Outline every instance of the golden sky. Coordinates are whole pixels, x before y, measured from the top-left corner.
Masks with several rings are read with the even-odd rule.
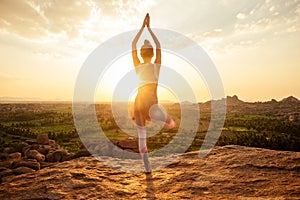
[[[43,100],[72,100],[74,85],[80,67],[91,52],[104,41],[120,33],[139,28],[146,13],[150,13],[152,27],[172,30],[183,34],[191,38],[204,48],[215,64],[223,81],[226,95],[238,95],[242,100],[251,101],[265,101],[274,98],[278,100],[291,95],[300,98],[300,86],[299,82],[300,68],[300,0],[205,0],[201,1],[193,0],[104,0],[71,1],[67,0],[52,1],[26,0],[0,0],[0,53],[1,57],[0,78],[0,97],[10,97],[38,99]],[[108,101],[111,88],[107,87],[108,94],[97,96],[97,100]],[[204,92],[199,94],[199,101],[207,101],[210,97]],[[167,56],[163,54],[167,63],[173,60]],[[130,57],[124,59],[130,68]],[[170,98],[165,93],[165,99]]]

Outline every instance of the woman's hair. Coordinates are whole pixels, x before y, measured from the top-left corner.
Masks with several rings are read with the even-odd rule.
[[[144,42],[144,43],[141,48],[141,57],[153,57],[154,54],[152,45],[151,44],[149,40],[145,39]]]

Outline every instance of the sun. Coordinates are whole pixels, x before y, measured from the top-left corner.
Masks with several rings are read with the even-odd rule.
[[[107,66],[102,77],[99,77],[99,81],[97,89],[95,96],[95,100],[98,101],[106,101],[111,102],[112,100],[117,101],[128,101],[130,97],[128,94],[128,90],[132,89],[134,86],[138,87],[138,82],[137,77],[133,76],[134,71],[134,67],[132,61],[131,54],[128,54],[121,57],[112,63],[111,65]],[[121,82],[122,84],[124,80],[128,74],[131,74],[131,79],[124,84],[120,86]],[[131,91],[132,94],[135,91]],[[117,91],[115,91],[116,89],[117,87]]]
[[[136,95],[139,82],[135,72],[131,54],[130,51],[128,54],[124,55],[113,62],[111,65],[107,66],[102,77],[99,77],[98,85],[95,96],[95,101],[108,102],[117,101],[121,101],[125,102],[134,101]],[[183,86],[178,80],[178,82],[174,91],[173,92],[168,86],[160,85],[160,83],[166,82],[165,80],[170,79],[170,74],[166,74],[167,70],[163,68],[169,68],[177,72],[189,86],[193,90],[193,94],[186,94],[181,100],[188,101],[194,98],[194,97],[188,95],[192,95],[195,96],[198,102],[204,99],[202,98],[209,99],[210,95],[208,91],[205,83],[202,77],[201,78],[191,65],[181,58],[171,53],[164,52],[162,53],[163,61],[161,71],[159,79],[159,84],[157,91],[159,101],[164,102],[178,102],[178,98],[174,92],[176,91],[183,91],[187,90]]]

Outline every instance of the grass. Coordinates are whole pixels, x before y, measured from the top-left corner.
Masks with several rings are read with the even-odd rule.
[[[7,132],[7,133],[29,137],[34,137],[39,134],[48,134],[51,132],[55,140],[64,148],[73,152],[79,151],[82,144],[79,137],[75,133],[75,127],[73,123],[72,109],[70,104],[24,104],[14,111],[7,110],[0,113],[0,130],[5,132],[4,128],[12,128],[16,132]],[[220,139],[225,144],[237,142],[237,136],[242,137],[252,133],[259,134],[263,132],[268,132],[268,139],[281,133],[277,130],[271,129],[275,125],[281,120],[274,116],[254,115],[232,114],[229,113],[226,118],[226,126],[222,128],[222,133]],[[111,140],[118,141],[123,140],[129,137],[138,137],[135,128],[124,132],[117,127],[114,123],[112,115],[110,111],[111,108],[109,104],[102,104],[96,106],[97,113],[102,120],[99,126],[104,127],[104,135]],[[172,141],[172,137],[179,131],[177,129],[171,130],[166,130],[162,129],[163,134],[158,134],[148,139],[149,150],[153,151],[163,147]],[[188,151],[200,150],[199,149],[205,137],[207,129],[210,123],[210,113],[201,113],[201,119],[199,123],[198,132]],[[179,126],[180,124],[180,113],[179,108],[165,105],[166,109],[174,118]],[[91,127],[91,123],[87,120],[86,132],[88,133],[88,138],[100,139],[101,135],[97,134]],[[5,136],[1,136],[1,144],[7,145],[11,143],[15,143],[22,140]],[[299,144],[297,137],[286,137],[285,139],[289,139],[297,140],[295,145]],[[73,137],[69,137],[68,133],[74,133]],[[292,123],[282,125],[294,126]],[[129,131],[132,135],[124,133]],[[255,137],[250,135],[246,137]],[[30,132],[29,136],[26,131]],[[107,125],[112,123],[112,126]],[[17,107],[19,105],[13,105]]]
[[[224,127],[223,126],[222,131],[229,131],[236,132],[240,132],[251,131],[249,130],[245,127],[240,127],[230,126],[228,127]]]
[[[31,127],[30,129],[33,133],[37,135],[40,134],[48,134],[50,132],[58,133],[67,132],[75,130],[74,127],[75,126],[69,125],[54,125],[56,126],[51,126],[35,127]]]

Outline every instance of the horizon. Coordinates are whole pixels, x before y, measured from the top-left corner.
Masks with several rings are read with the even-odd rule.
[[[74,88],[77,75],[82,65],[92,51],[103,42],[118,34],[140,28],[145,14],[149,12],[151,20],[151,27],[172,30],[180,33],[197,42],[206,52],[214,63],[222,79],[226,96],[236,95],[245,102],[267,101],[274,99],[279,100],[291,96],[300,98],[299,74],[300,30],[300,1],[258,0],[241,2],[236,0],[228,1],[219,0],[213,1],[202,1],[192,0],[183,2],[179,0],[169,1],[150,0],[146,1],[105,1],[99,0],[63,2],[36,2],[28,0],[0,2],[0,52],[2,56],[0,71],[0,94],[5,97],[29,99],[41,99],[45,101],[72,101]],[[105,102],[110,101],[115,86],[127,70],[133,69],[131,56],[127,54],[115,61],[111,67],[111,71],[103,81],[104,87],[102,91],[95,91],[95,100]],[[195,91],[197,102],[209,101],[210,95],[204,80],[194,80],[193,73],[187,70],[190,65],[172,54],[163,51],[163,65],[171,66],[186,73],[185,77],[193,77],[189,80]],[[162,101],[176,101],[176,97],[166,91],[161,90],[158,94],[158,98]],[[143,33],[140,41],[150,36]]]
[[[33,98],[12,97],[11,97],[0,97],[0,104],[3,103],[73,103],[73,100],[63,100],[55,99],[57,100],[52,100]],[[293,97],[300,101],[300,99],[299,98],[292,95],[284,97],[280,99],[271,98],[271,99],[264,101],[259,100],[253,101],[249,101],[242,99],[237,95],[228,96],[227,94],[226,98],[233,98],[231,97],[237,96],[238,99],[244,102],[250,103],[265,102],[269,102],[273,100],[275,100],[278,102],[288,98]],[[112,103],[112,101],[95,101],[93,102],[83,101],[78,103],[96,103],[94,104],[103,103]],[[175,101],[171,100],[162,99],[158,101],[160,102],[158,103],[179,103],[179,101]],[[211,99],[203,101],[199,101],[196,103],[207,103],[205,102],[213,101],[222,100],[223,98],[219,99]],[[134,103],[134,101],[115,101],[113,102],[120,103]],[[182,101],[181,102],[181,103],[186,102],[192,103],[190,101],[186,100]]]

